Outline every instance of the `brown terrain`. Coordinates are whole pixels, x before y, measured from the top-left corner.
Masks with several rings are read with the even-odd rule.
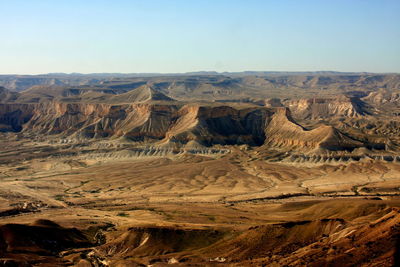
[[[400,266],[400,74],[340,73],[239,73],[213,74],[192,73],[184,75],[76,75],[0,76],[0,118],[0,266]]]

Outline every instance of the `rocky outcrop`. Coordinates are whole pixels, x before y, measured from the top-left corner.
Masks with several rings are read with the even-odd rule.
[[[278,108],[265,130],[266,139],[264,145],[270,147],[277,147],[294,150],[313,150],[317,149],[336,150],[354,149],[354,148],[362,146],[362,143],[352,139],[346,136],[332,126],[324,125],[312,130],[307,130],[295,122],[292,118],[288,109],[284,108]]]
[[[341,96],[336,98],[316,98],[310,99],[290,100],[285,102],[285,104],[291,111],[294,117],[302,119],[314,119],[329,118],[333,116],[350,117],[354,118],[363,116],[368,112],[364,109],[365,105],[360,99],[356,98],[352,98],[345,96]]]
[[[267,107],[272,107],[270,108],[279,107],[283,107],[283,105],[281,101],[281,99],[277,98],[267,98],[266,100],[265,98],[264,105]]]
[[[154,139],[159,139],[163,138],[165,133],[172,121],[176,108],[175,106],[146,104],[129,104],[121,105],[78,103],[71,103],[45,102],[47,103],[10,105],[9,107],[13,108],[15,113],[19,113],[23,110],[29,110],[30,118],[24,124],[18,125],[25,132],[34,132],[42,134],[59,134],[63,136],[72,136],[78,138],[85,138],[124,137],[143,140],[147,138]],[[10,112],[1,115],[5,117],[9,116]]]
[[[68,136],[80,139],[91,138],[116,138],[123,137],[136,141],[151,141],[163,140],[163,142],[176,142],[183,144],[193,141],[206,145],[221,144],[261,144],[264,139],[264,129],[267,118],[272,114],[271,110],[264,108],[251,108],[238,110],[228,106],[188,105],[184,106],[168,104],[140,103],[114,105],[110,104],[86,103],[62,103],[52,102],[25,104],[0,104],[0,123],[4,125],[3,130],[20,131],[27,133]]]
[[[169,130],[166,135],[166,140],[174,142],[186,143],[194,140],[206,145],[219,144],[261,144],[264,139],[264,129],[266,121],[272,114],[271,110],[260,108],[251,108],[242,110],[238,110],[231,107],[225,106],[214,107],[194,105],[187,105],[178,111],[178,118],[173,126]]]
[[[146,103],[122,104],[118,105],[104,104],[45,102],[33,104],[0,104],[0,121],[3,131],[20,131],[31,133],[69,136],[80,139],[91,138],[116,138],[123,137],[136,141],[152,141],[162,140],[164,144],[170,142],[184,144],[194,141],[207,146],[218,144],[241,144],[260,145],[264,143],[268,146],[311,149],[322,148],[333,150],[347,149],[360,146],[360,143],[344,135],[331,126],[321,126],[313,130],[309,131],[294,122],[286,108],[277,108],[275,115],[273,110],[266,108],[257,108],[237,109],[227,106],[173,105]]]
[[[306,130],[291,118],[289,110],[285,108],[270,109],[263,107],[255,107],[239,109],[224,105],[220,106],[192,104],[187,105],[156,103],[151,102],[114,105],[110,104],[88,103],[66,103],[52,102],[25,104],[0,104],[0,123],[2,131],[21,131],[28,134],[33,133],[37,135],[58,135],[63,138],[67,137],[79,139],[106,138],[125,138],[129,140],[154,143],[158,142],[162,145],[170,144],[185,145],[190,143],[211,146],[216,144],[227,145],[247,144],[252,145],[263,145],[269,147],[279,147],[287,149],[304,149],[308,150],[317,149],[337,150],[352,149],[363,145],[359,142],[352,139],[331,126],[324,125],[312,130]]]
[[[381,105],[387,103],[396,103],[400,104],[400,92],[394,92],[386,90],[378,90],[380,91],[368,93],[368,96],[364,97],[363,100],[364,100],[377,105]]]
[[[0,104],[0,131],[3,132],[13,131],[14,132],[18,132],[22,130],[22,126],[29,121],[32,117],[34,113],[34,109],[35,109],[34,105],[18,104]]]

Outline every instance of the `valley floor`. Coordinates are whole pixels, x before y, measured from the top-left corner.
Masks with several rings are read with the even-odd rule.
[[[114,146],[102,147],[86,144],[56,144],[48,142],[40,143],[8,136],[1,144],[0,163],[0,264],[51,266],[57,265],[100,266],[139,266],[143,265],[210,266],[219,265],[246,266],[319,266],[323,265],[338,266],[362,265],[369,266],[391,266],[398,260],[400,225],[400,163],[366,159],[358,161],[326,163],[280,163],[266,160],[268,156],[255,149],[244,147],[228,147],[229,153],[201,154],[190,154],[139,156]]]

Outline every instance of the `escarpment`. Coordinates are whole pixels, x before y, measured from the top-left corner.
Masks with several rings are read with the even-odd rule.
[[[277,149],[291,154],[295,152],[320,154],[326,151],[352,151],[356,148],[363,147],[371,150],[388,151],[393,154],[399,149],[399,141],[396,135],[396,122],[391,122],[392,127],[384,127],[377,121],[371,121],[365,107],[370,104],[359,99],[343,96],[332,99],[290,100],[270,99],[265,102],[268,106],[259,106],[251,103],[189,102],[176,101],[156,89],[156,85],[141,84],[135,89],[108,95],[106,99],[92,102],[92,98],[80,101],[78,99],[89,92],[78,92],[75,99],[43,100],[36,102],[18,101],[19,92],[15,94],[17,98],[0,104],[0,132],[19,132],[32,138],[46,136],[83,142],[87,140],[125,140],[133,145],[150,146],[151,151],[161,149],[180,149],[184,147],[197,150],[216,145],[246,145],[258,147],[262,150]],[[357,125],[368,123],[371,127],[361,131]],[[11,99],[9,92],[2,90],[3,94]],[[95,93],[105,98],[106,93]],[[336,120],[329,120],[330,116],[334,116]],[[382,136],[370,138],[373,134]]]
[[[314,98],[310,99],[290,100],[286,101],[285,105],[290,109],[294,117],[302,119],[312,119],[329,118],[333,116],[352,118],[357,118],[362,116],[368,113],[365,108],[366,104],[361,100],[359,98],[343,96],[333,98]]]
[[[160,140],[178,142],[185,144],[191,141],[196,141],[205,145],[222,144],[261,144],[264,139],[264,129],[267,118],[272,114],[271,110],[262,108],[251,108],[240,110],[225,106],[176,105],[147,103],[119,104],[121,105],[104,104],[48,102],[44,103],[20,104],[0,104],[0,119],[3,131],[10,131],[54,135],[67,136],[80,139],[85,138],[112,138],[125,137],[134,141],[155,141]]]
[[[119,105],[103,104],[77,103],[45,102],[47,103],[23,104],[4,104],[0,105],[0,121],[7,126],[15,131],[32,132],[43,134],[58,134],[62,136],[71,136],[83,138],[117,137],[124,136],[135,138],[139,136],[140,138],[145,137],[159,139],[163,138],[165,133],[173,119],[174,114],[177,108],[169,105],[141,104],[123,104]]]
[[[362,143],[352,139],[346,136],[333,127],[332,126],[324,125],[318,127],[312,130],[307,130],[293,120],[289,110],[285,108],[278,108],[268,125],[266,129],[266,137],[265,145],[269,146],[294,149],[310,150],[315,149],[339,150],[348,149],[353,149],[362,146]]]
[[[33,117],[34,111],[34,105],[18,104],[0,104],[0,132],[6,132],[11,131],[18,132],[22,130],[22,125],[28,122]]]
[[[400,110],[398,89],[400,75],[304,74],[248,74],[231,75],[204,75],[149,77],[110,76],[96,84],[85,84],[81,76],[82,85],[41,84],[26,90],[15,92],[0,88],[0,258],[0,266],[284,266],[397,266],[400,228]]]
[[[246,144],[254,146],[272,147],[291,150],[308,150],[323,149],[332,151],[341,150],[350,150],[363,146],[363,144],[329,125],[322,125],[311,130],[306,129],[294,121],[287,108],[251,107],[240,109],[224,105],[212,105],[169,103],[165,104],[155,102],[123,104],[81,103],[69,103],[51,101],[42,103],[16,104],[18,103],[0,104],[0,125],[3,132],[11,131],[15,132],[73,138],[78,140],[104,138],[124,138],[131,141],[142,142],[183,145],[193,142],[206,146],[221,145],[235,145]]]
[[[179,112],[179,117],[176,122],[169,130],[166,135],[166,139],[170,141],[175,141],[185,143],[195,140],[207,145],[218,144],[259,144],[263,142],[264,138],[264,129],[266,121],[272,114],[271,110],[259,108],[251,108],[242,110],[238,110],[228,106],[211,107],[195,105],[189,105],[182,108]]]

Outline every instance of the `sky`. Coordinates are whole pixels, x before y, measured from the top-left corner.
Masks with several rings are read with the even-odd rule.
[[[60,72],[101,73],[175,73],[197,71],[314,71],[400,72],[400,0],[112,0],[0,0],[0,74],[34,74]]]

